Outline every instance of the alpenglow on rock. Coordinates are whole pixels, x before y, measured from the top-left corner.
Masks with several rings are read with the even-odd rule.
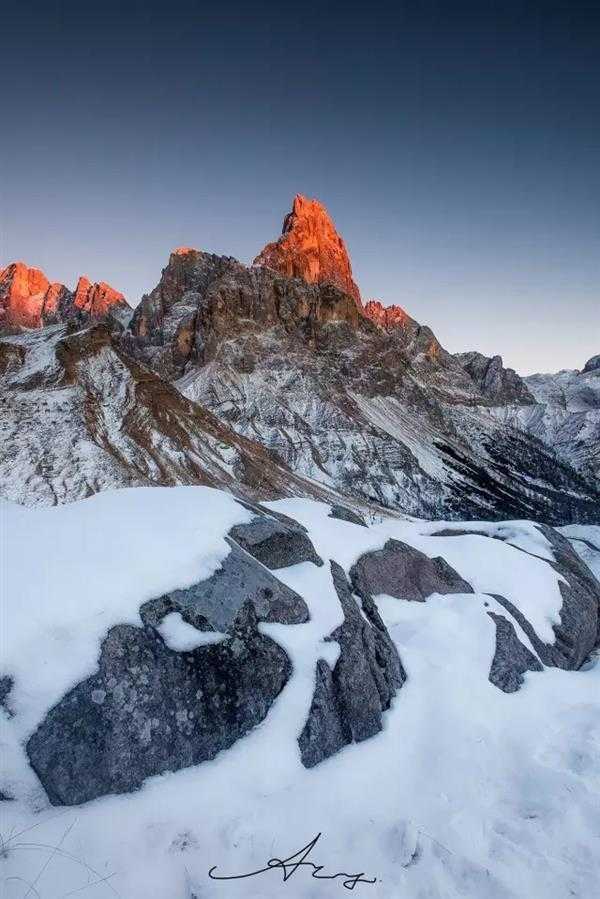
[[[275,242],[267,244],[254,261],[254,265],[266,266],[287,277],[299,277],[310,283],[331,283],[360,302],[360,292],[353,279],[350,260],[344,241],[338,233],[325,207],[317,200],[297,194],[294,199],[292,210],[284,219],[281,237]]]
[[[85,277],[80,277],[74,292],[69,290],[64,284],[57,282],[51,283],[41,270],[29,267],[20,261],[0,269],[0,328],[41,328],[47,325],[76,319],[83,323],[104,318],[109,315],[124,323],[131,310],[123,295],[105,282],[92,283]]]

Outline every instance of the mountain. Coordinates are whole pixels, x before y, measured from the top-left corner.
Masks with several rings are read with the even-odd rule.
[[[197,484],[221,487],[248,498],[270,498],[298,495],[324,498],[333,496],[326,488],[306,482],[278,462],[264,447],[235,433],[205,409],[185,398],[175,387],[124,352],[105,323],[78,330],[73,322],[0,338],[0,493],[6,498],[29,505],[50,505],[80,499],[108,488],[155,485]]]
[[[564,370],[554,374],[536,374],[520,378],[513,370],[504,368],[500,355],[490,358],[475,352],[456,354],[455,357],[475,380],[490,403],[490,411],[498,420],[531,434],[547,445],[558,457],[594,482],[600,482],[600,356],[591,357],[581,370]]]
[[[154,484],[212,484],[256,497],[296,495],[342,498],[348,506],[375,506],[425,518],[531,518],[558,524],[600,520],[600,493],[593,463],[597,449],[593,400],[598,369],[592,360],[587,371],[571,375],[579,390],[561,414],[539,399],[539,387],[503,366],[501,357],[447,353],[429,327],[419,324],[401,307],[361,301],[345,246],[322,203],[296,196],[279,240],[265,248],[252,266],[185,246],[172,253],[156,288],[143,297],[124,329],[122,323],[129,307],[110,287],[81,279],[73,294],[62,285],[50,285],[42,272],[14,263],[2,271],[5,337],[0,340],[4,443],[0,458],[0,480],[5,495],[23,502],[65,502],[111,486]],[[38,327],[12,337],[20,322]]]
[[[316,896],[313,873],[336,891],[370,883],[373,896],[458,896],[474,899],[592,896],[600,879],[598,786],[600,782],[600,494],[581,454],[579,471],[557,456],[548,427],[538,437],[526,430],[536,415],[549,422],[582,421],[564,442],[565,458],[592,447],[600,359],[593,357],[582,371],[521,379],[496,357],[448,353],[432,332],[399,307],[359,300],[346,251],[322,207],[296,201],[270,265],[243,263],[186,247],[172,253],[158,283],[123,325],[127,311],[105,286],[82,281],[68,297],[35,269],[3,270],[5,320],[0,343],[0,514],[2,529],[0,704],[1,880],[15,896],[91,894],[163,899],[231,893],[238,878],[248,899]],[[274,857],[305,864],[271,865]]]
[[[59,282],[50,283],[42,270],[28,267],[23,262],[15,262],[0,270],[0,329],[38,328],[76,318],[81,323],[109,316],[124,324],[127,320],[131,311],[123,295],[104,282],[92,283],[84,276],[80,277],[74,292]]]
[[[173,252],[156,288],[139,303],[123,341],[123,349],[174,382],[182,394],[209,409],[235,431],[268,447],[292,470],[337,491],[413,515],[432,517],[529,517],[555,522],[598,519],[600,498],[597,486],[559,459],[540,440],[493,414],[499,396],[535,403],[516,375],[505,377],[499,389],[493,373],[486,378],[444,350],[430,329],[418,323],[399,307],[384,307],[373,301],[365,305],[333,281],[347,268],[323,270],[313,264],[311,279],[289,276],[290,271],[307,271],[305,243],[295,234],[308,203],[297,199],[284,224],[284,233],[270,266],[256,264],[265,258],[264,251],[251,268],[233,259],[186,248]],[[325,246],[336,231],[321,205],[308,205],[311,228],[310,248]]]

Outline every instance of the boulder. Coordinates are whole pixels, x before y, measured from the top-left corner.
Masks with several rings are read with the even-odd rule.
[[[520,610],[503,596],[493,596],[512,615],[526,633],[541,661],[546,665],[568,670],[578,670],[594,649],[600,645],[600,584],[593,574],[572,548],[568,540],[554,529],[546,525],[536,525],[551,544],[554,560],[547,563],[560,575],[558,585],[563,601],[560,613],[560,623],[553,625],[556,640],[549,645],[543,642]]]
[[[305,530],[294,523],[285,523],[278,519],[268,516],[255,517],[251,522],[235,526],[230,532],[230,537],[246,551],[270,570],[275,570],[304,562],[311,562],[318,566],[323,566],[323,561],[316,552]]]
[[[368,527],[362,516],[344,505],[332,505],[329,517],[340,520],[346,521],[364,527]]]
[[[234,627],[239,614],[245,614],[245,605],[251,604],[257,620],[290,624],[303,623],[309,620],[308,608],[302,597],[281,582],[230,538],[226,538],[232,550],[211,577],[186,589],[173,591],[143,607],[145,616],[150,614],[149,605],[169,603],[169,611],[188,611],[193,617],[192,623],[197,627],[199,617],[204,619],[207,625],[203,630],[227,631]]]
[[[263,720],[291,674],[291,664],[284,650],[270,639],[258,633],[253,608],[249,603],[242,619],[239,615],[232,636],[226,641],[179,653],[168,648],[154,629],[120,625],[111,629],[102,645],[98,673],[78,684],[51,710],[27,742],[26,750],[31,764],[53,805],[76,805],[107,794],[129,792],[139,788],[148,777],[183,768],[214,758]]]
[[[415,548],[391,538],[381,550],[370,552],[362,556],[349,572],[355,591],[373,596],[383,594],[410,601],[423,601],[432,594],[473,593],[472,587],[441,557],[430,558]]]
[[[102,645],[97,673],[74,687],[46,716],[26,745],[29,758],[53,805],[73,805],[107,794],[128,792],[139,788],[147,777],[190,766],[213,758],[262,721],[293,671],[288,656],[278,644],[258,631],[259,620],[290,624],[308,621],[308,608],[301,597],[270,574],[267,569],[230,539],[231,551],[213,576],[188,588],[176,590],[142,604],[140,612],[143,628],[120,624],[109,631]],[[159,628],[166,615],[174,612],[196,630],[225,632],[229,635],[217,643],[177,652],[166,645]]]

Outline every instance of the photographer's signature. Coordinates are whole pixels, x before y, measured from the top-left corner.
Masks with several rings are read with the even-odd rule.
[[[376,884],[376,878],[370,879],[364,877],[364,872],[353,874],[342,872],[331,874],[322,873],[324,865],[315,864],[307,859],[321,837],[321,832],[305,846],[285,859],[271,858],[263,868],[245,874],[229,875],[219,875],[215,873],[217,866],[213,866],[208,873],[210,878],[216,880],[235,880],[253,877],[274,870],[281,870],[283,877],[283,882],[287,882],[301,867],[312,869],[311,876],[316,879],[333,880],[344,878],[342,882],[343,887],[351,891],[359,884]]]

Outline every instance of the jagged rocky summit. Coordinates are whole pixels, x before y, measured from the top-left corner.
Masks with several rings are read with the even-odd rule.
[[[36,328],[76,319],[80,324],[110,316],[124,324],[131,311],[123,295],[104,282],[93,283],[84,276],[79,278],[74,291],[69,290],[64,284],[57,282],[51,283],[41,270],[29,267],[21,262],[14,262],[0,270],[0,329]]]
[[[141,300],[121,336],[82,338],[78,345],[103,346],[102,351],[84,352],[70,370],[79,384],[77,405],[55,403],[56,350],[73,342],[68,332],[105,308],[93,286],[82,284],[66,306],[64,332],[29,332],[0,339],[4,387],[6,449],[0,460],[2,487],[23,501],[66,501],[111,485],[150,483],[207,483],[192,459],[197,430],[189,418],[218,421],[227,451],[221,454],[219,484],[239,481],[237,468],[226,465],[229,448],[244,437],[254,456],[268,459],[264,479],[253,477],[255,497],[288,479],[293,494],[336,496],[341,505],[372,505],[424,517],[533,518],[553,523],[599,520],[600,502],[596,464],[598,440],[594,441],[596,368],[576,375],[585,387],[570,408],[552,415],[531,378],[526,381],[503,366],[501,358],[472,353],[450,355],[429,328],[416,322],[404,309],[371,300],[363,306],[352,275],[348,253],[323,205],[297,196],[279,240],[267,246],[250,267],[230,257],[184,247],[173,252],[157,286]],[[185,427],[173,429],[169,416],[158,412],[165,395],[186,406]],[[47,427],[66,436],[38,465],[42,433]],[[94,448],[90,454],[74,453],[67,437],[70,428],[86,436]],[[39,301],[45,282],[32,275],[25,292]],[[143,384],[144,402],[136,411],[139,378]],[[18,457],[22,474],[15,484],[11,474]],[[560,439],[553,443],[556,429],[545,424],[561,421]],[[119,450],[125,434],[138,445]],[[590,411],[581,415],[583,395]],[[33,413],[35,425],[24,428]]]
[[[156,288],[141,300],[122,342],[126,351],[171,380],[189,398],[212,410],[223,422],[248,438],[260,441],[294,471],[339,492],[411,514],[433,517],[534,517],[556,522],[599,518],[600,502],[597,487],[539,440],[495,414],[499,403],[535,407],[535,399],[517,374],[504,369],[501,362],[470,353],[458,358],[445,351],[429,327],[418,324],[400,307],[369,301],[364,307],[346,277],[351,270],[345,249],[322,205],[296,199],[280,241],[267,247],[250,268],[234,259],[187,248],[173,252]],[[310,258],[332,242],[341,252],[318,262],[308,262],[303,230],[310,234]]]
[[[277,241],[267,244],[254,261],[254,265],[268,267],[288,278],[299,277],[309,283],[331,283],[360,303],[360,292],[353,279],[350,260],[344,241],[338,233],[326,209],[318,200],[309,199],[299,194],[294,198],[291,212],[284,219],[281,237]]]

